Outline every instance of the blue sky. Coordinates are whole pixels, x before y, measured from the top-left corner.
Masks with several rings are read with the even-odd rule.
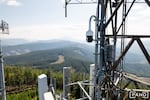
[[[96,9],[96,5],[69,5],[68,8],[68,16],[69,17],[65,18],[64,11],[65,11],[64,7],[63,0],[0,0],[0,19],[3,19],[9,23],[10,29],[10,35],[6,36],[6,35],[1,36],[4,38],[21,38],[29,40],[40,40],[59,39],[63,39],[79,41],[85,42],[85,34],[88,28],[88,21],[91,15],[95,15]],[[149,25],[150,27],[150,9],[146,4],[142,4],[140,5],[135,5],[130,15],[130,18],[128,18],[128,28],[127,32],[129,33],[136,34],[140,33],[141,34],[149,34],[150,32]]]

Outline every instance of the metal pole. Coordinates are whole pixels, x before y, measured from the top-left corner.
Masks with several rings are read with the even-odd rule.
[[[3,60],[2,52],[1,39],[0,42],[0,84],[1,90],[2,100],[6,100],[6,96],[5,83],[4,71]]]
[[[71,67],[64,67],[63,70],[63,98],[67,99],[68,100],[69,100],[70,88],[70,86],[68,85],[70,82],[70,71]]]
[[[99,53],[99,49],[98,51],[99,45],[98,34],[99,20],[99,0],[98,2],[96,15],[95,28],[95,70],[94,77],[95,75],[94,82],[94,94],[95,94],[93,98],[95,98],[96,100],[97,94],[97,73],[99,62],[99,55],[98,57]]]
[[[89,94],[93,100],[94,98],[94,85],[93,87],[94,83],[94,79],[95,75],[94,77],[95,73],[95,64],[91,64],[90,67],[90,83],[89,90]]]
[[[102,94],[103,96],[102,92],[101,87],[102,89],[102,85],[101,85],[103,77],[105,77],[103,75],[104,63],[105,65],[104,56],[104,47],[105,33],[105,27],[104,29],[105,23],[105,7],[104,0],[99,1],[101,0],[99,0],[98,5],[101,4],[101,9],[100,13],[101,11],[100,16],[101,17],[100,20],[99,30],[98,31],[100,32],[98,32],[100,36],[100,49],[99,47],[100,53],[99,61],[98,72],[98,87],[97,100],[102,100],[103,97]]]
[[[2,48],[1,43],[1,39],[0,41],[0,88],[1,90],[0,91],[2,96],[2,100],[6,100],[6,96],[5,83],[4,70],[3,61]],[[2,20],[0,26],[1,31],[2,29],[2,34],[9,34],[9,29],[8,31],[9,27],[7,22],[6,24],[6,22]]]

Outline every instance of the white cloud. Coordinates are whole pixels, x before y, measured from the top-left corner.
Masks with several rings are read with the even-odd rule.
[[[21,6],[22,4],[23,3],[16,1],[18,0],[0,0],[0,4],[5,4],[9,6]]]
[[[16,0],[7,0],[6,4],[10,6],[21,6],[22,4]]]

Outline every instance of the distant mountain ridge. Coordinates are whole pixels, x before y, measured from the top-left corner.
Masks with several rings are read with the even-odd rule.
[[[86,45],[81,43],[77,43],[75,42],[62,40],[56,41],[57,40],[54,40],[50,41],[42,41],[30,43],[17,45],[11,46],[4,46],[3,48],[3,52],[4,56],[8,56],[17,55],[25,54],[33,51],[46,50],[50,50],[60,48],[68,47],[72,47],[72,46],[84,48],[88,49],[92,49],[92,47]]]
[[[23,39],[2,39],[1,42],[2,42],[2,46],[11,46],[23,44],[30,43],[30,41]]]
[[[50,67],[56,70],[62,70],[62,67],[67,66],[72,66],[78,71],[89,71],[89,65],[92,63],[94,63],[94,47],[85,44],[74,42],[61,40],[59,41],[43,41],[32,43],[25,44],[13,46],[7,46],[3,48],[4,54],[8,54],[8,53],[12,56],[5,56],[5,63],[9,65],[27,65],[32,66],[37,68],[41,68]],[[126,57],[125,58],[125,66],[124,70],[131,73],[134,73],[141,76],[146,76],[150,77],[150,72],[149,74],[150,66],[147,62],[144,56],[145,55],[141,56],[143,54],[139,54],[139,52],[128,52]],[[64,56],[64,62],[60,64],[56,64],[52,65],[51,63],[56,62],[59,56],[60,55]],[[140,68],[140,72],[139,70]]]

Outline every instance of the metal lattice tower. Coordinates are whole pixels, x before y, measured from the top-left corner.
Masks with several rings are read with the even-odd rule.
[[[2,52],[1,39],[0,41],[0,90],[1,96],[1,100],[6,100],[6,96],[5,83],[4,69],[3,62],[3,57]],[[1,23],[0,27],[2,35],[3,34],[8,34],[9,33],[8,30],[8,24],[2,20]]]
[[[145,57],[149,64],[150,64],[150,57],[144,45],[141,40],[141,38],[150,38],[150,35],[126,35],[126,20],[128,15],[132,8],[135,3],[146,3],[150,8],[150,1],[148,0],[142,1],[144,2],[139,2],[135,0],[129,0],[131,1],[123,0],[65,0],[65,11],[67,12],[67,5],[70,4],[97,4],[96,15],[92,15],[90,18],[89,23],[89,29],[86,34],[87,36],[87,41],[90,42],[95,41],[95,65],[96,71],[95,69],[94,89],[94,96],[92,100],[120,100],[120,91],[122,91],[127,85],[122,89],[119,85],[119,81],[124,77],[128,77],[123,73],[123,59],[129,49],[132,45],[134,41],[138,41],[137,42],[141,49]],[[118,58],[116,56],[116,51],[117,39],[121,39],[121,52]],[[93,40],[93,33],[91,29],[91,22],[93,18],[95,22],[95,37]],[[125,47],[124,39],[127,39],[125,38],[129,38],[131,39],[127,45]],[[111,38],[114,41],[110,41]],[[64,14],[67,16],[67,13]],[[108,31],[109,33],[106,32]]]

